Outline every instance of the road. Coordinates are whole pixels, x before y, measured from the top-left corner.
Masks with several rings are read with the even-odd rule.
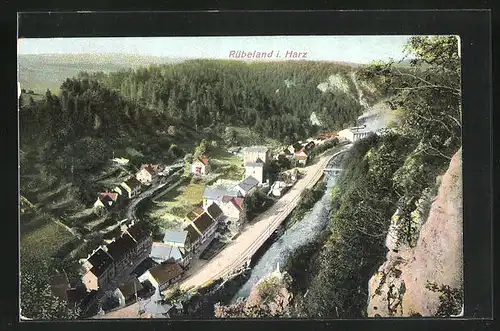
[[[277,228],[282,222],[299,203],[305,189],[309,189],[313,187],[323,175],[323,170],[327,165],[331,158],[346,151],[352,145],[346,145],[339,152],[328,151],[320,156],[318,162],[303,169],[307,173],[304,177],[297,181],[293,188],[289,191],[272,206],[243,229],[240,235],[213,258],[204,264],[197,267],[192,266],[188,270],[185,278],[180,284],[181,289],[195,288],[200,287],[212,281],[230,276],[238,269],[246,264],[246,263]],[[103,316],[103,318],[138,318],[139,305],[137,303]]]
[[[176,171],[169,175],[169,176],[164,183],[153,183],[152,186],[138,196],[128,205],[126,213],[126,218],[130,220],[137,219],[136,214],[137,207],[140,202],[146,198],[150,197],[154,193],[166,185],[170,183],[171,176],[178,172],[183,171],[183,163],[178,163],[166,168],[175,168],[180,167],[180,169]]]
[[[266,211],[245,227],[240,235],[212,259],[198,269],[191,268],[188,272],[189,276],[179,285],[183,289],[187,289],[192,287],[197,288],[212,281],[229,276],[235,271],[246,264],[261,246],[286,218],[292,210],[296,208],[302,198],[302,194],[305,189],[311,189],[323,175],[323,170],[332,157],[347,150],[349,146],[336,153],[328,152],[320,157],[319,162],[305,168],[307,174],[295,184],[288,192]]]

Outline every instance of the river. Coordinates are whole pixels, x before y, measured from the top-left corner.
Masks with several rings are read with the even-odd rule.
[[[289,228],[285,230],[281,236],[272,243],[264,254],[260,257],[251,270],[248,279],[237,292],[232,300],[233,304],[239,297],[247,298],[253,286],[261,279],[275,270],[278,264],[283,267],[287,258],[297,249],[315,240],[326,228],[330,219],[331,205],[331,193],[338,177],[337,173],[326,176],[327,183],[327,187],[324,194],[320,200],[316,202],[313,208],[305,214],[302,220],[296,222]],[[345,154],[341,154],[332,163],[336,166]]]

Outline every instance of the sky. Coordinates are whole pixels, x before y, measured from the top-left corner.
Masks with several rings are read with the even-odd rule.
[[[237,55],[236,51],[251,52],[265,52],[270,58],[291,59],[297,59],[319,61],[340,61],[356,63],[368,63],[379,60],[400,59],[404,56],[403,47],[410,36],[270,36],[228,37],[132,37],[110,38],[106,37],[92,38],[31,38],[18,40],[18,54],[79,54],[84,53],[98,54],[109,53],[134,54],[175,58],[207,58],[230,59]],[[298,58],[291,58],[295,52]]]

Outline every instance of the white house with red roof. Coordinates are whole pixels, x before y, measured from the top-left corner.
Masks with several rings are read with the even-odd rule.
[[[103,193],[98,193],[98,197],[96,201],[93,206],[94,208],[98,208],[111,207],[117,201],[118,197],[118,193],[112,192],[101,192]]]
[[[142,183],[143,184],[147,184],[151,183],[156,176],[162,171],[166,168],[162,165],[158,164],[142,164],[141,167],[140,171],[136,173],[136,179]]]
[[[295,152],[294,156],[296,160],[297,160],[299,164],[304,165],[306,164],[309,156],[309,152],[306,147],[307,146],[303,146],[299,151]]]
[[[209,161],[207,157],[205,156],[201,156],[203,157],[199,157],[195,160],[193,162],[191,166],[191,173],[198,176],[203,176],[207,174],[209,169]]]
[[[240,217],[240,213],[242,212],[243,208],[244,198],[239,197],[225,196],[224,196],[220,202],[216,202],[219,206],[223,212],[223,214],[231,218],[234,218],[239,219]]]

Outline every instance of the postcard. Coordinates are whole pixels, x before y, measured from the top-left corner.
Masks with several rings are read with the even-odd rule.
[[[463,317],[463,229],[461,68],[460,37],[453,35],[318,35],[314,36],[261,36],[27,38],[18,39],[20,203],[20,316],[26,320],[157,318],[183,319],[272,318],[313,318]]]

